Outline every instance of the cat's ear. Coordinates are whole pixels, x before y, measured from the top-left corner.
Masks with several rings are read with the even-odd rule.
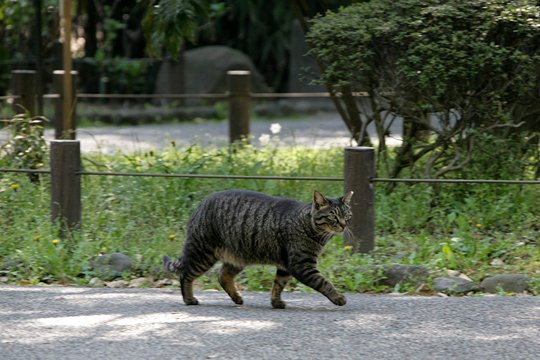
[[[315,206],[316,209],[318,210],[326,206],[328,206],[331,204],[330,203],[320,192],[316,191],[314,191],[313,196],[313,202]]]
[[[354,193],[353,191],[348,191],[341,199],[342,203],[346,204],[344,205],[349,205],[352,197]]]

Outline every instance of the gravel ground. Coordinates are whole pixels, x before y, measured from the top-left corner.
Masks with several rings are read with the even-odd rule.
[[[197,293],[201,306],[183,306],[178,289],[119,289],[64,287],[28,287],[0,286],[0,358],[5,360],[20,359],[310,359],[540,359],[540,297],[420,297],[348,294],[348,304],[338,308],[319,294],[284,293],[289,308],[283,310],[271,310],[268,293],[246,293],[244,306],[235,306],[223,291],[206,291]]]

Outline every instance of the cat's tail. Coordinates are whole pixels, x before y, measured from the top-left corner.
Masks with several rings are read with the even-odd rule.
[[[167,256],[163,256],[163,265],[166,271],[177,274],[178,276],[180,273],[180,259],[173,261]]]

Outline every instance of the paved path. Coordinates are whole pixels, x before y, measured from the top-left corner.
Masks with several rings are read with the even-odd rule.
[[[125,127],[98,127],[82,128],[78,130],[77,136],[81,143],[82,152],[99,151],[106,153],[147,151],[151,149],[159,150],[170,145],[172,140],[180,147],[185,147],[195,144],[199,144],[203,146],[220,146],[228,144],[228,121],[206,121],[202,123],[187,123],[156,125],[145,125]],[[274,143],[322,148],[327,147],[351,145],[350,133],[337,113],[323,113],[318,115],[306,116],[294,119],[288,118],[282,118],[259,120],[255,120],[251,122],[252,141],[253,145],[259,145],[261,136],[273,138]],[[281,128],[279,134],[271,135],[270,126],[275,123],[280,124]],[[387,139],[390,145],[399,143],[399,134]],[[54,130],[47,130],[45,134],[48,140],[54,139]],[[397,122],[392,129],[393,134],[401,133]],[[368,128],[374,142],[376,140],[374,127]],[[0,131],[0,144],[6,136],[5,132]]]
[[[28,287],[0,286],[0,358],[5,360],[36,359],[302,359],[540,359],[540,297],[456,297],[452,298],[357,295],[348,295],[348,305],[337,308],[319,294],[284,293],[289,308],[283,310],[270,309],[268,293],[246,293],[244,306],[235,306],[222,291],[198,292],[200,306],[186,306],[181,303],[178,289],[119,289],[63,287]]]

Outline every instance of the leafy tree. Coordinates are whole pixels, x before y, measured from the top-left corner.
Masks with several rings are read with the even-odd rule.
[[[240,0],[153,0],[148,10],[143,23],[144,30],[148,41],[148,52],[153,56],[161,56],[167,53],[176,58],[181,55],[181,50],[188,48],[194,44],[200,45],[219,44],[226,45],[239,50],[248,55],[265,77],[266,81],[275,88],[283,88],[287,77],[290,30],[293,14],[286,2],[275,2]]]
[[[149,7],[143,22],[143,28],[148,39],[147,48],[150,55],[160,57],[163,53],[164,48],[174,57],[178,57],[186,39],[193,43],[196,41],[201,22],[205,22],[210,20],[212,7],[209,0],[151,0]]]
[[[397,176],[405,167],[413,167],[416,162],[423,158],[425,177],[440,176],[463,167],[472,160],[472,150],[483,145],[485,138],[493,135],[507,137],[516,133],[516,129],[538,130],[540,69],[540,8],[536,1],[484,0],[467,1],[451,0],[383,0],[351,5],[315,18],[308,36],[313,53],[324,65],[323,80],[344,95],[340,100],[346,122],[359,143],[367,145],[366,126],[372,121],[376,126],[381,144],[379,151],[385,153],[384,136],[388,134],[389,124],[397,115],[405,119],[403,145],[398,149],[396,162],[389,171],[391,176]],[[516,137],[515,149],[538,151],[538,133],[529,132],[527,137]],[[351,101],[353,91],[368,91],[368,101]],[[431,121],[434,115],[440,120],[435,123]]]
[[[0,37],[2,41],[0,45],[0,76],[0,93],[5,93],[8,89],[11,76],[10,69],[38,69],[38,55],[48,56],[52,51],[52,45],[58,36],[54,31],[45,31],[45,26],[41,27],[37,20],[38,19],[36,9],[47,9],[54,6],[58,1],[53,0],[22,0],[18,1],[0,1]],[[54,23],[55,19],[54,15],[47,11],[41,11],[39,18],[43,25],[49,25]]]

